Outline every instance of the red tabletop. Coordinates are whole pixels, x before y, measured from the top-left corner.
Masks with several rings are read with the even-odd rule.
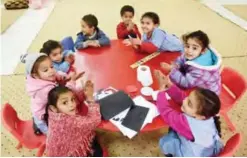
[[[80,51],[76,55],[75,67],[79,71],[86,71],[85,78],[92,80],[95,84],[95,90],[97,90],[111,86],[119,90],[125,90],[128,85],[133,85],[137,86],[139,90],[137,94],[140,94],[141,84],[137,80],[137,74],[136,69],[131,69],[130,65],[143,58],[148,54],[144,54],[135,52],[131,46],[125,46],[122,42],[122,40],[111,40],[111,46],[107,47],[97,48],[88,48]],[[167,52],[163,52],[158,56],[145,63],[145,65],[149,66],[153,74],[153,69],[160,69],[160,62],[167,62],[169,63],[177,58],[181,54],[178,52],[173,52],[171,53]],[[153,121],[153,122],[145,126],[141,131],[150,131],[161,128],[167,126],[167,125],[159,115]],[[119,129],[113,125],[110,121],[102,121],[98,128],[113,131],[119,131]],[[155,90],[159,89],[158,88],[158,84],[154,77],[153,78],[154,83],[150,86]]]

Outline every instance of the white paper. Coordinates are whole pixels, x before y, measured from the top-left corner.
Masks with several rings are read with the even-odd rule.
[[[101,91],[94,93],[94,96],[95,100],[99,100],[108,96],[118,91],[118,90],[112,87],[107,87],[109,88],[103,89]]]
[[[159,115],[159,113],[155,105],[147,100],[141,96],[138,96],[133,99],[134,103],[138,106],[140,106],[144,107],[149,108],[148,114],[147,115],[141,128],[142,130],[148,123],[152,123],[153,119]],[[111,119],[110,120],[122,133],[130,139],[132,139],[138,132],[135,131],[126,127],[121,124],[123,119],[125,118],[130,108],[127,109],[114,117]],[[120,121],[115,121],[114,119],[118,119]]]

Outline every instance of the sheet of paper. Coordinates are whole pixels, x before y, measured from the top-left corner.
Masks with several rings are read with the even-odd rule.
[[[138,96],[133,99],[133,100],[136,105],[142,106],[150,109],[144,122],[143,127],[147,124],[152,122],[153,118],[154,118],[159,115],[159,113],[155,105],[152,103],[148,101],[143,97],[142,96]]]
[[[126,127],[122,125],[122,122],[125,117],[130,109],[131,108],[128,108],[111,119],[110,118],[110,122],[114,124],[123,134],[123,135],[127,136],[130,140],[131,139],[137,134],[137,132]]]
[[[141,106],[149,108],[149,113],[148,111],[147,117],[146,117],[141,129],[143,129],[148,123],[152,123],[153,119],[157,116],[159,115],[159,113],[155,105],[147,100],[141,96],[138,96],[133,99],[134,103],[138,105],[139,106]],[[126,116],[129,110],[130,109],[126,109],[126,110],[115,116],[114,118],[110,119],[111,122],[126,136],[130,139],[132,139],[136,134],[137,136],[137,132],[126,127],[121,124],[122,122],[121,120]]]

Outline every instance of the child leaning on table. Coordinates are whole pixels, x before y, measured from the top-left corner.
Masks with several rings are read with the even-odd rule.
[[[81,33],[80,31],[77,35],[77,38],[75,44],[75,48],[78,49],[83,49],[89,47],[98,47],[110,45],[110,40],[106,35],[98,26],[98,22],[97,17],[91,14],[88,14],[83,17],[81,21]]]

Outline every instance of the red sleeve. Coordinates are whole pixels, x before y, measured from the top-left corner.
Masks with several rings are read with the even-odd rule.
[[[141,39],[141,35],[136,24],[135,23],[134,29],[135,30],[133,30],[135,34],[136,34],[139,39]]]
[[[118,39],[124,39],[124,37],[126,37],[129,33],[129,32],[124,24],[125,23],[121,23],[117,25],[117,35]]]
[[[141,44],[139,49],[140,49],[141,52],[150,53],[150,54],[156,52],[158,50],[158,46],[157,48],[153,43],[149,42],[142,42],[142,44]]]

